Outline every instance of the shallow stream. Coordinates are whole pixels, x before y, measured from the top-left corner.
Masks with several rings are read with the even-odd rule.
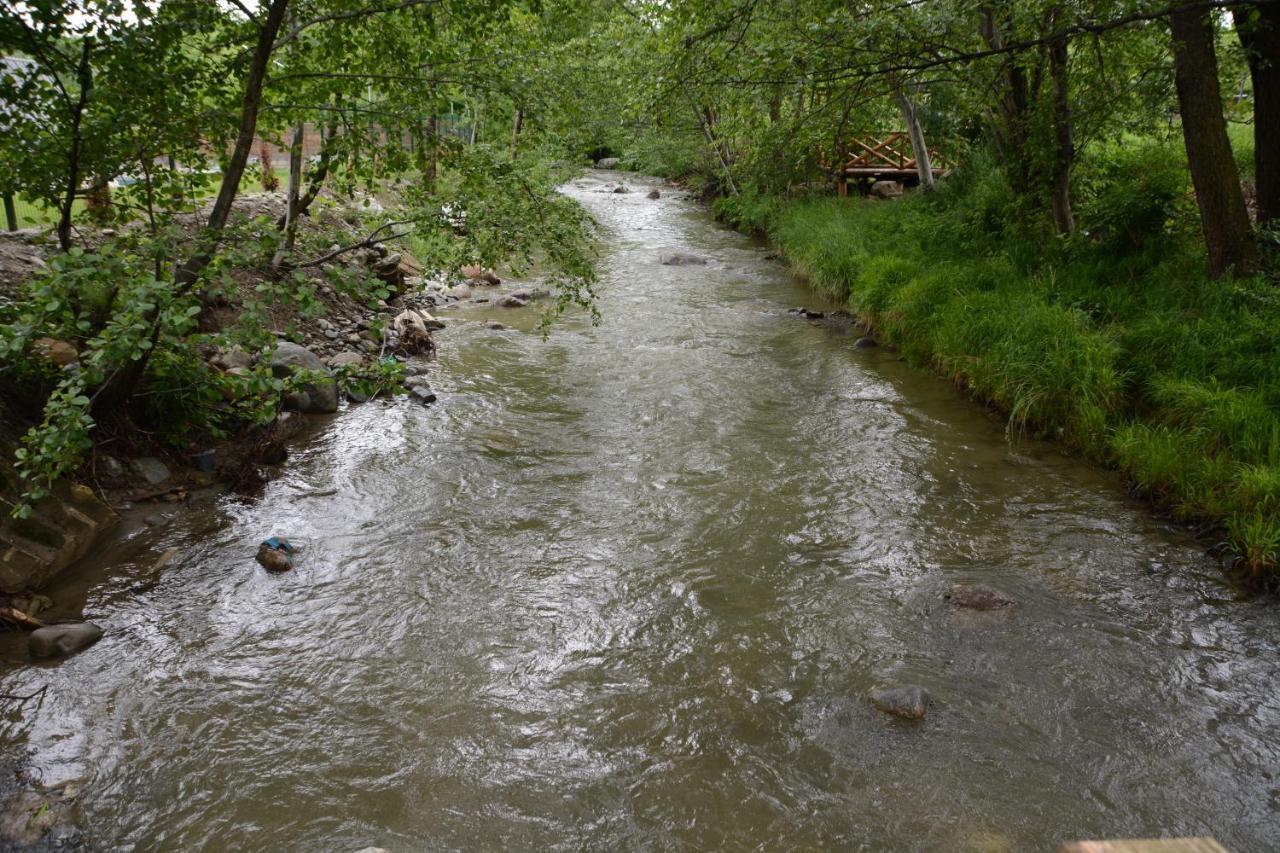
[[[627,175],[630,194],[605,192],[616,174],[590,173],[567,187],[606,227],[599,328],[574,319],[541,341],[535,311],[471,308],[450,312],[431,380],[441,399],[429,408],[401,399],[349,408],[315,431],[256,503],[220,500],[152,527],[132,529],[52,593],[78,601],[107,634],[96,646],[58,665],[31,666],[8,640],[0,693],[49,687],[38,713],[3,723],[3,746],[45,784],[84,779],[75,814],[92,849],[499,850],[1051,850],[1058,841],[1098,836],[1213,835],[1237,852],[1280,847],[1280,612],[1273,601],[1237,599],[1201,547],[1127,496],[1118,480],[1041,443],[1008,440],[997,418],[883,349],[855,350],[849,325],[787,316],[788,306],[816,303],[759,244],[723,228],[688,199],[644,197],[657,182]],[[918,724],[884,716],[865,700],[875,685],[923,684],[935,702]],[[942,597],[952,583],[987,583],[1018,600],[1014,608],[982,614],[955,610]],[[257,542],[279,532],[304,545],[295,572],[269,576],[252,561]],[[695,252],[707,265],[662,266],[661,254]],[[162,572],[152,564],[170,546],[179,556]],[[515,328],[484,329],[491,316]]]

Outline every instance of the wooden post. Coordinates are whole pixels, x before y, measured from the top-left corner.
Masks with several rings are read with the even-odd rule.
[[[848,196],[848,186],[847,179],[842,172],[837,179],[837,197],[844,198]]]
[[[6,192],[3,196],[3,202],[4,212],[7,224],[8,231],[14,231],[18,230],[18,225],[13,195]]]

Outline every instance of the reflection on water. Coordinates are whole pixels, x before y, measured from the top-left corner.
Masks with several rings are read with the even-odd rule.
[[[432,380],[441,401],[428,409],[403,400],[350,408],[314,435],[260,501],[180,513],[172,526],[126,538],[54,595],[80,597],[108,634],[96,647],[58,666],[10,665],[0,692],[50,685],[41,713],[6,736],[43,782],[86,778],[78,815],[91,846],[145,849],[424,849],[1046,849],[1068,837],[1214,834],[1237,851],[1269,849],[1280,825],[1280,712],[1275,607],[1234,600],[1201,550],[1126,498],[1115,480],[1033,442],[1007,446],[1001,426],[946,385],[907,369],[891,352],[854,350],[855,329],[785,316],[785,308],[808,298],[759,247],[675,199],[601,192],[602,174],[568,187],[609,228],[599,329],[574,320],[543,343],[533,313],[502,312],[512,331],[483,329],[487,308],[455,312]],[[877,713],[863,698],[873,685],[922,683],[937,700],[924,722],[906,725]],[[999,614],[958,614],[942,602],[946,586],[967,580],[995,585],[1020,602]],[[270,576],[252,563],[257,541],[275,532],[305,545],[296,572]],[[661,266],[658,256],[677,249],[707,256],[707,266]],[[182,555],[172,569],[152,572],[155,553],[176,544]]]

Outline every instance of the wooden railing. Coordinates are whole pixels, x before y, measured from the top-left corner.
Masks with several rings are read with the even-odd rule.
[[[824,151],[819,153],[819,161],[823,168],[831,173],[842,186],[845,179],[863,177],[889,179],[909,178],[917,173],[917,162],[907,133],[901,131],[841,141],[833,157]],[[938,153],[931,150],[929,154],[931,166],[935,175],[943,175],[949,170],[949,166]]]

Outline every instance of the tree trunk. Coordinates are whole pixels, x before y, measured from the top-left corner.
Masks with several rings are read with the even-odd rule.
[[[1250,222],[1228,136],[1222,106],[1214,41],[1214,28],[1209,14],[1200,9],[1172,12],[1171,19],[1175,79],[1187,158],[1200,214],[1212,276],[1217,278],[1233,270],[1236,275],[1249,275],[1254,268],[1256,253]]]
[[[242,108],[236,140],[206,227],[206,236],[200,249],[177,269],[175,277],[180,286],[190,287],[212,259],[213,245],[225,226],[251,153],[268,65],[290,0],[271,0],[271,4],[261,24],[242,99]]]
[[[237,138],[199,247],[191,257],[176,266],[174,278],[178,294],[188,292],[211,261],[218,237],[224,229],[251,152],[268,64],[290,0],[273,0],[259,28],[259,35],[246,80]],[[145,318],[151,327],[151,345],[139,359],[125,362],[93,397],[93,414],[97,417],[114,412],[127,401],[143,375],[160,333],[163,318],[158,309],[152,309]]]
[[[782,113],[783,90],[781,86],[774,86],[770,98],[768,107],[770,124],[775,125],[781,121]]]
[[[994,129],[997,139],[997,147],[1002,150],[1011,167],[1010,172],[1011,183],[1016,191],[1024,195],[1035,195],[1031,190],[1027,123],[1030,99],[1027,75],[1014,55],[1004,57],[1000,74],[999,93],[996,106],[997,121]],[[979,31],[985,43],[991,50],[1004,51],[1006,44],[1006,37],[994,10],[989,4],[979,7]]]
[[[93,39],[86,37],[82,44],[81,58],[77,68],[77,79],[79,90],[77,101],[72,107],[71,123],[72,137],[68,157],[67,182],[59,208],[59,221],[56,229],[61,251],[65,252],[70,250],[73,205],[80,185],[80,160],[84,143],[82,126],[84,113],[91,92],[93,81],[90,60]]]
[[[523,109],[518,107],[516,110],[513,121],[511,144],[511,155],[513,158],[517,155],[519,137],[523,127],[524,116]]]
[[[427,161],[424,173],[424,178],[429,190],[434,192],[437,178],[439,152],[438,143],[438,118],[436,112],[436,101],[432,97],[431,104],[431,112],[427,120],[425,145],[426,144]]]
[[[1053,104],[1052,115],[1055,145],[1053,161],[1051,195],[1051,208],[1054,221],[1059,234],[1068,235],[1074,231],[1074,221],[1071,203],[1071,179],[1075,154],[1073,124],[1069,93],[1068,62],[1068,39],[1064,36],[1053,41],[1049,46],[1049,63],[1053,89]]]
[[[292,250],[295,242],[299,212],[302,175],[303,147],[305,128],[301,121],[295,125],[289,153],[289,170],[283,239],[272,260],[272,267],[278,269],[286,257]]]
[[[903,121],[911,141],[921,188],[925,191],[934,191],[935,181],[931,161],[923,131],[919,121],[916,106],[900,85],[895,92]]]
[[[1273,2],[1238,8],[1233,12],[1236,32],[1245,51],[1251,76],[1254,100],[1254,157],[1258,223],[1263,226],[1280,223],[1280,4]]]

